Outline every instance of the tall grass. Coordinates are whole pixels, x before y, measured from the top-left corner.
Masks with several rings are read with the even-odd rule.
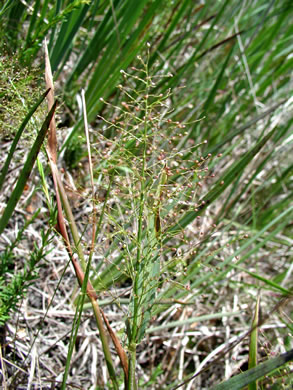
[[[92,183],[84,176],[77,185],[96,187],[91,196],[93,215],[100,216],[96,231],[89,215],[72,232],[72,251],[77,253],[82,266],[97,295],[106,290],[122,308],[125,318],[125,330],[120,340],[122,347],[128,354],[129,372],[124,371],[125,387],[131,389],[152,386],[137,377],[139,347],[149,335],[166,332],[171,341],[171,331],[179,327],[186,335],[190,348],[194,347],[187,324],[220,318],[223,323],[232,317],[235,325],[244,318],[239,310],[228,310],[224,302],[219,307],[215,304],[221,291],[244,300],[246,305],[253,306],[259,289],[263,291],[260,302],[271,320],[270,295],[276,296],[271,307],[278,307],[278,298],[292,295],[290,283],[292,235],[290,231],[293,209],[290,202],[292,191],[292,163],[288,159],[292,136],[292,100],[290,96],[292,58],[290,46],[292,7],[291,2],[256,0],[251,2],[221,1],[208,1],[203,5],[188,1],[83,1],[31,2],[30,6],[19,1],[5,1],[0,13],[0,19],[7,33],[2,39],[2,47],[27,67],[42,62],[41,44],[46,36],[49,42],[49,54],[54,78],[70,119],[71,129],[59,146],[70,169],[77,171],[90,149],[81,143],[84,119],[79,110],[80,92],[84,87],[92,155]],[[209,359],[227,359],[229,351],[223,347],[218,354],[209,354],[195,365],[183,354],[187,360],[170,370],[168,377],[158,370],[154,381],[159,386],[178,386],[182,382],[191,387],[202,369],[207,368]],[[275,360],[264,367],[254,364],[253,386],[257,387],[256,380],[274,369]],[[131,287],[131,293],[120,300],[115,291],[117,285]],[[108,320],[104,317],[105,325],[114,343],[116,339]],[[260,319],[253,321],[251,339],[256,333],[256,327],[264,324]],[[89,259],[85,256],[88,237],[93,237]],[[88,298],[84,297],[77,311],[81,316],[82,306],[88,307]],[[278,349],[275,344],[272,348],[284,353],[292,348],[290,344]],[[256,358],[256,337],[249,353]],[[246,376],[239,379],[240,387],[248,384]],[[289,352],[277,361],[280,366],[288,358]],[[290,327],[286,321],[286,331],[281,336],[285,339]],[[94,253],[104,260],[96,262]],[[197,305],[205,310],[201,317]],[[83,293],[88,292],[82,279]],[[67,213],[67,219],[75,218]],[[77,335],[78,326],[73,329]]]

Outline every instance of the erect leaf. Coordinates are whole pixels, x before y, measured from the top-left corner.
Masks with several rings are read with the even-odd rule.
[[[48,106],[48,110],[50,110],[53,104],[54,100],[54,86],[51,68],[49,57],[47,44],[46,39],[44,44],[45,52],[45,76],[46,84],[47,88],[50,88],[50,92],[47,96]],[[57,145],[56,126],[55,117],[53,116],[51,121],[50,124],[50,129],[48,137],[48,150],[50,159],[56,164],[57,160]]]
[[[250,369],[257,366],[258,340],[258,326],[259,320],[260,300],[260,296],[258,296],[255,308],[255,311],[252,323],[252,330],[250,336],[249,357],[248,368]],[[257,390],[258,387],[257,382],[258,381],[254,381],[249,384],[248,389],[251,390]]]

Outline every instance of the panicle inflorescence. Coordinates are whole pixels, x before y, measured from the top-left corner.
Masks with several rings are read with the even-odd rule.
[[[111,177],[112,183],[111,193],[107,202],[108,230],[107,236],[109,245],[116,239],[119,243],[119,247],[125,250],[129,259],[133,254],[137,245],[138,221],[141,206],[140,200],[143,196],[143,229],[146,233],[150,223],[149,214],[155,215],[154,229],[162,247],[161,252],[166,260],[171,259],[174,263],[174,254],[170,248],[175,246],[181,250],[176,252],[177,258],[181,259],[192,254],[199,243],[213,229],[212,222],[198,215],[190,230],[180,229],[180,219],[189,212],[200,213],[206,206],[203,196],[216,174],[209,168],[215,157],[210,153],[204,154],[207,144],[207,139],[197,143],[193,140],[183,148],[181,144],[182,139],[188,135],[188,127],[193,123],[185,123],[176,119],[171,106],[172,93],[169,89],[165,95],[157,91],[156,79],[150,75],[147,65],[140,56],[138,60],[142,66],[133,66],[128,71],[122,70],[121,74],[124,82],[118,85],[122,102],[118,105],[102,99],[106,110],[112,113],[112,119],[106,119],[105,115],[100,117],[102,141],[95,150],[100,157],[96,169],[96,176],[101,178],[100,183],[105,189]],[[114,262],[120,252],[114,251],[107,259]],[[193,229],[197,231],[195,240],[189,239]],[[172,77],[171,73],[159,77]],[[131,277],[131,266],[127,269]],[[142,240],[147,240],[147,232]],[[179,229],[172,230],[177,224]]]

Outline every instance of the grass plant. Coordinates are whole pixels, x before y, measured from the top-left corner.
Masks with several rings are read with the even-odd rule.
[[[34,335],[29,352],[17,352],[15,362],[25,371],[16,383],[17,368],[5,375],[5,348],[1,349],[2,376],[7,385],[22,386],[27,379],[28,388],[46,386],[49,380],[56,387],[151,389],[166,388],[264,388],[271,385],[289,386],[292,355],[292,331],[290,307],[292,300],[292,213],[292,163],[289,152],[292,143],[291,52],[290,46],[292,6],[290,2],[257,0],[250,2],[223,1],[200,4],[189,1],[57,1],[22,2],[12,0],[5,1],[0,11],[0,20],[8,34],[1,35],[1,46],[24,66],[43,65],[42,42],[48,38],[45,73],[50,113],[31,150],[0,220],[1,236],[5,235],[12,223],[15,209],[50,124],[46,153],[49,166],[41,156],[38,163],[46,209],[52,221],[57,219],[56,236],[69,253],[70,265],[64,255],[64,271],[56,271],[57,243],[49,265],[58,276],[58,285],[39,325],[38,337]],[[46,320],[49,324],[51,304],[58,311],[61,304],[53,301],[64,294],[60,301],[74,313],[65,336],[60,336],[48,347],[50,352],[57,348],[59,353],[52,355],[55,365],[50,374],[41,369],[37,380],[34,351],[41,351],[38,345]],[[23,138],[23,132],[31,116],[31,111],[15,136],[1,173],[2,188],[10,172],[9,166]],[[83,321],[88,321],[90,305],[95,318],[94,332],[100,331],[93,344],[84,335]],[[57,117],[53,117],[54,87],[63,103]],[[38,263],[29,263],[28,273],[22,277],[30,284]],[[66,274],[70,266],[79,285],[74,290],[72,277]],[[22,96],[22,83],[13,83],[18,95]],[[12,307],[21,299],[14,289]],[[38,361],[41,366],[46,354],[38,352]],[[7,131],[12,122],[6,124],[2,115],[3,131]],[[45,245],[39,254],[38,260],[46,254]],[[92,357],[79,364],[82,355]],[[45,231],[55,225],[45,223]],[[35,227],[37,216],[30,225]],[[9,69],[4,76],[9,80]]]

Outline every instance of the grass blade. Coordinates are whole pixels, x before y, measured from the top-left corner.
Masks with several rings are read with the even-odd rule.
[[[0,190],[1,190],[6,177],[7,172],[14,153],[19,140],[26,126],[33,115],[34,113],[44,100],[49,92],[49,88],[40,98],[32,108],[30,112],[29,112],[19,128],[14,138],[13,142],[11,146],[6,160],[1,172],[0,179]]]
[[[27,181],[33,168],[36,159],[40,149],[43,143],[52,118],[55,112],[57,102],[55,102],[52,107],[45,120],[39,133],[29,153],[16,185],[10,197],[6,207],[0,220],[0,235],[7,225],[12,214],[21,196]]]
[[[211,390],[240,390],[244,388],[244,387],[268,374],[289,362],[293,360],[293,350],[285,353],[275,358],[269,360],[232,378],[227,381],[220,384],[212,387]]]

